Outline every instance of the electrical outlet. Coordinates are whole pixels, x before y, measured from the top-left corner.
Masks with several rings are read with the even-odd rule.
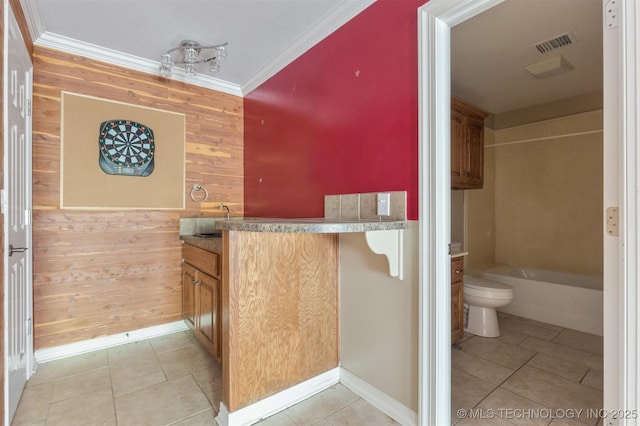
[[[390,193],[377,193],[377,215],[382,216],[390,216]]]

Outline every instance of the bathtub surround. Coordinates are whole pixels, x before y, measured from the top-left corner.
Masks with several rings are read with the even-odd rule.
[[[467,231],[469,256],[467,266],[475,269],[491,263],[500,263],[587,275],[602,276],[602,154],[602,109],[494,131],[488,131],[485,143],[485,188],[466,192],[468,226]]]

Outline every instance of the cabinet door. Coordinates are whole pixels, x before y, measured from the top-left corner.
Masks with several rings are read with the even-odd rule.
[[[477,188],[482,188],[483,184],[484,156],[484,121],[469,116],[466,120],[466,137],[468,154],[465,174],[466,174],[467,183],[470,187]]]
[[[452,343],[454,343],[462,338],[464,334],[464,305],[463,296],[464,286],[463,282],[464,270],[464,258],[462,257],[451,258],[451,323]]]
[[[463,163],[465,163],[464,159],[466,150],[465,133],[465,123],[463,115],[456,111],[451,111],[451,131],[450,135],[451,139],[450,149],[451,159],[451,183],[453,188],[457,185],[464,184],[465,180],[464,173],[465,167]]]
[[[182,303],[183,317],[187,323],[187,325],[193,328],[196,324],[196,307],[195,290],[198,277],[197,276],[197,270],[188,264],[183,264],[182,281]]]
[[[452,344],[459,340],[464,336],[464,316],[463,293],[463,283],[454,283],[451,287],[451,301],[452,299],[451,308],[451,334]]]
[[[207,350],[219,360],[220,358],[220,349],[219,330],[220,326],[218,305],[219,301],[220,282],[216,279],[203,273],[199,273],[199,284],[197,289],[198,293],[197,297],[198,303],[198,313],[197,330],[201,337],[201,341],[207,348]]]

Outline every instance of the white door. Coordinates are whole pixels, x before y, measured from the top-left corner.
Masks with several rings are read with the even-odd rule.
[[[5,411],[4,424],[9,424],[14,414],[24,387],[33,370],[32,309],[31,196],[31,109],[32,65],[18,26],[10,7],[7,7],[5,16],[4,59],[4,115],[3,119],[4,137],[4,189],[2,195],[2,212],[4,216],[4,278],[5,288],[4,307]]]

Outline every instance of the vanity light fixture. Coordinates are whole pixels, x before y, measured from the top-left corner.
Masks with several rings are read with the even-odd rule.
[[[209,46],[202,46],[198,42],[191,40],[183,40],[178,47],[172,48],[162,55],[159,70],[161,76],[167,78],[171,77],[174,65],[183,63],[185,74],[189,76],[196,76],[196,65],[205,63],[209,63],[209,71],[214,73],[220,71],[220,61],[227,58],[226,43]]]

